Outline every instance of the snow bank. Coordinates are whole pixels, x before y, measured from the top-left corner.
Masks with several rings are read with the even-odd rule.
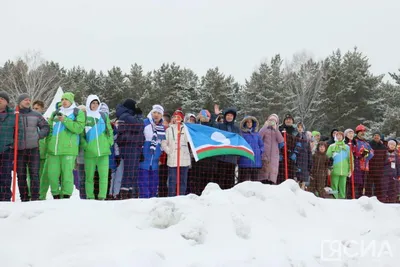
[[[385,205],[372,198],[363,198],[354,201],[323,200],[303,191],[292,181],[288,181],[279,186],[272,186],[248,182],[240,184],[230,190],[221,191],[217,184],[209,184],[201,196],[189,195],[184,197],[102,202],[77,199],[23,203],[0,203],[0,266],[14,267],[70,267],[75,266],[114,267],[181,267],[218,267],[266,266],[279,267],[345,266],[400,266],[400,207],[396,205]],[[347,253],[330,253],[326,240],[332,240],[330,245],[342,244]],[[371,246],[367,253],[361,248],[363,243]]]

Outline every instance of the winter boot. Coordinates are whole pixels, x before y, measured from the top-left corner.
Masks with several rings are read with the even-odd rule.
[[[132,198],[132,191],[130,190],[121,190],[120,192],[120,196],[122,200],[128,199]]]
[[[60,195],[55,195],[54,194],[53,199],[60,199]]]
[[[70,197],[70,195],[63,195],[63,199],[69,199]]]

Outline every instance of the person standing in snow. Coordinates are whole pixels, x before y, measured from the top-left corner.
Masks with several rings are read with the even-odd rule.
[[[195,162],[192,159],[192,164],[191,168],[190,173],[193,173],[193,179],[191,176],[189,179],[189,184],[191,192],[197,195],[201,195],[201,194],[208,183],[213,181],[213,167],[217,165],[216,157],[208,157]],[[212,117],[211,113],[206,109],[202,109],[199,113],[197,117],[200,124],[206,126],[213,127],[216,125],[216,121]]]
[[[328,146],[326,142],[319,142],[316,151],[312,157],[313,167],[312,165],[311,173],[309,191],[313,193],[319,197],[324,198],[326,193],[324,189],[325,187],[328,174],[329,163],[330,161],[326,153],[327,153]]]
[[[169,197],[177,195],[177,173],[178,145],[180,148],[180,183],[179,185],[180,195],[185,195],[187,188],[187,180],[188,170],[191,163],[190,155],[187,136],[186,129],[183,124],[180,124],[180,129],[178,129],[178,122],[183,122],[184,118],[184,114],[180,108],[173,113],[173,119],[174,123],[169,126],[166,132],[166,139],[162,141],[162,146],[163,150],[167,153],[168,177],[168,195]],[[180,144],[178,144],[178,134],[180,134]]]
[[[311,147],[308,139],[305,132],[305,128],[303,123],[299,122],[297,125],[297,129],[298,133],[296,136],[296,142],[294,150],[296,154],[296,178],[299,183],[301,188],[304,189],[309,185],[310,178],[309,177],[312,165],[312,156]]]
[[[355,131],[357,136],[355,137],[356,145],[356,149],[354,154],[355,158],[354,163],[354,172],[355,194],[356,199],[363,195],[364,186],[367,176],[369,172],[369,162],[374,155],[374,151],[372,149],[370,145],[365,139],[366,127],[360,124],[356,127]]]
[[[39,195],[39,199],[41,200],[45,200],[48,191],[50,186],[47,173],[47,165],[46,161],[47,155],[46,138],[44,138],[39,140],[40,165],[39,174],[40,184]],[[35,100],[32,105],[33,110],[39,113],[43,116],[45,112],[45,105],[43,101],[39,100]]]
[[[215,167],[213,179],[222,189],[229,189],[233,187],[235,183],[235,176],[236,166],[238,162],[238,156],[232,155],[224,155],[215,157],[217,162],[217,166]],[[240,134],[240,129],[235,125],[235,121],[237,114],[236,108],[226,108],[223,113],[224,119],[223,123],[218,123],[214,125],[214,127],[224,131]],[[215,107],[215,115],[220,113],[219,107],[217,104]]]
[[[11,176],[13,157],[14,131],[15,133],[15,111],[9,105],[9,98],[8,94],[4,91],[0,91],[0,131],[1,135],[0,142],[0,201],[10,201],[12,195],[11,190],[11,186],[12,176]],[[19,131],[18,135],[18,139],[22,138],[22,131]]]
[[[72,195],[73,189],[73,172],[75,161],[79,151],[80,135],[84,130],[85,126],[85,114],[77,108],[74,99],[74,93],[67,92],[62,95],[61,107],[52,114],[49,119],[50,133],[47,139],[47,158],[49,179],[51,187],[51,192],[54,199],[68,198]],[[61,190],[60,187],[60,175],[61,177]]]
[[[162,140],[165,140],[165,128],[163,122],[164,108],[160,105],[153,105],[151,110],[144,122],[144,133],[145,141],[143,146],[142,155],[143,153],[142,161],[140,162],[138,179],[139,197],[142,198],[151,198],[157,196],[159,181],[159,159],[161,155],[161,144]]]
[[[27,170],[29,170],[31,196],[31,200],[39,200],[40,184],[40,179],[39,175],[40,163],[39,140],[46,138],[49,133],[49,126],[47,122],[41,114],[31,109],[31,99],[28,94],[21,94],[18,98],[18,102],[20,114],[20,119],[22,126],[23,138],[19,139],[18,146],[17,172],[18,178],[18,184],[21,201],[24,202],[29,201],[29,196],[27,180]]]
[[[107,195],[108,185],[109,161],[109,156],[111,153],[110,149],[113,144],[113,130],[108,115],[99,111],[101,102],[98,96],[94,95],[89,95],[86,102],[86,112],[87,116],[85,130],[81,137],[81,144],[84,150],[85,174],[85,190],[87,199],[95,199],[94,188],[94,177],[96,168],[99,176],[99,187],[98,200],[105,200]]]
[[[381,201],[385,203],[397,203],[399,199],[400,175],[400,157],[396,150],[397,142],[391,139],[388,143],[388,148],[386,152],[384,166],[384,178],[382,182],[382,197]]]
[[[297,154],[295,150],[296,142],[297,129],[293,126],[294,122],[294,118],[290,114],[286,114],[282,125],[279,126],[279,130],[284,137],[284,131],[286,131],[287,154],[288,158],[287,160],[288,174],[288,179],[295,179],[296,169]],[[282,147],[281,152],[279,172],[278,179],[278,183],[284,182],[285,178],[285,159],[283,158],[285,154],[284,151],[285,147]]]
[[[317,151],[317,147],[321,139],[321,136],[320,132],[316,131],[312,131],[312,139],[311,144],[312,154],[314,155]]]
[[[239,182],[248,181],[257,181],[258,179],[260,170],[262,166],[262,155],[264,151],[264,144],[259,133],[258,134],[259,122],[255,117],[251,116],[246,116],[242,121],[240,125],[241,135],[251,147],[254,153],[254,161],[249,159],[245,157],[239,157]]]
[[[278,178],[279,168],[280,150],[284,145],[284,140],[281,133],[278,129],[279,121],[279,117],[275,114],[271,114],[268,118],[264,125],[261,129],[259,133],[264,144],[264,150],[262,156],[262,168],[259,174],[258,180],[265,183],[277,184]]]
[[[344,131],[345,139],[345,144],[348,145],[354,158],[357,148],[357,144],[354,138],[354,131],[351,129],[347,129]],[[347,199],[352,199],[352,176],[350,175],[347,180],[347,191],[346,189],[347,195]],[[354,168],[354,162],[353,160],[352,164],[353,170]],[[351,174],[354,176],[354,173]]]
[[[369,162],[369,174],[365,182],[365,195],[369,197],[376,196],[378,200],[383,201],[384,197],[382,194],[383,190],[382,189],[383,175],[385,159],[387,148],[381,139],[381,133],[377,132],[373,134],[373,139],[369,143],[374,153],[374,155]]]
[[[351,173],[350,162],[351,154],[350,149],[344,142],[344,133],[339,131],[336,134],[337,141],[333,144],[329,146],[327,153],[328,158],[333,158],[333,167],[331,179],[331,187],[334,193],[336,199],[346,199],[346,186],[347,178]]]
[[[118,105],[116,111],[117,118],[119,122],[118,125],[118,132],[117,143],[119,147],[121,156],[124,161],[124,170],[120,192],[120,197],[123,199],[133,198],[133,191],[137,192],[137,181],[138,171],[142,149],[144,142],[144,126],[141,109],[136,107],[136,102],[132,99],[126,99],[123,103]]]
[[[167,197],[168,195],[168,188],[167,184],[168,178],[167,154],[163,150],[159,160],[159,182],[158,197]],[[171,122],[171,115],[167,113],[164,113],[163,118],[163,123],[165,130],[167,130]]]

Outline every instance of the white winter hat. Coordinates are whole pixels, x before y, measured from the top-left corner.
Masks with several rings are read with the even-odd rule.
[[[151,113],[156,112],[160,113],[160,114],[164,115],[164,108],[160,105],[153,105],[152,108]]]
[[[392,144],[396,146],[397,145],[396,141],[392,140],[390,140],[389,142],[388,140],[388,145]]]
[[[349,128],[348,130],[347,128],[344,132],[345,137],[347,137],[347,134],[351,132],[355,133],[354,132],[354,130],[353,130]]]

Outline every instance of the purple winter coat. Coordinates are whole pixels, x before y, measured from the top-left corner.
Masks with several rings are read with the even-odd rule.
[[[259,181],[268,180],[276,184],[277,182],[277,178],[279,170],[279,159],[280,147],[282,147],[284,142],[282,135],[277,126],[276,129],[271,126],[264,126],[259,132],[262,140],[264,144],[264,152],[262,156],[263,166],[260,172],[259,177]],[[279,122],[276,124],[279,125]]]
[[[262,156],[264,148],[264,144],[258,132],[259,122],[255,117],[249,116],[243,119],[240,125],[240,129],[242,137],[246,140],[253,150],[254,154],[254,161],[248,158],[244,157],[239,157],[239,168],[262,168]],[[246,128],[246,123],[248,119],[252,119],[252,128],[250,129]]]

